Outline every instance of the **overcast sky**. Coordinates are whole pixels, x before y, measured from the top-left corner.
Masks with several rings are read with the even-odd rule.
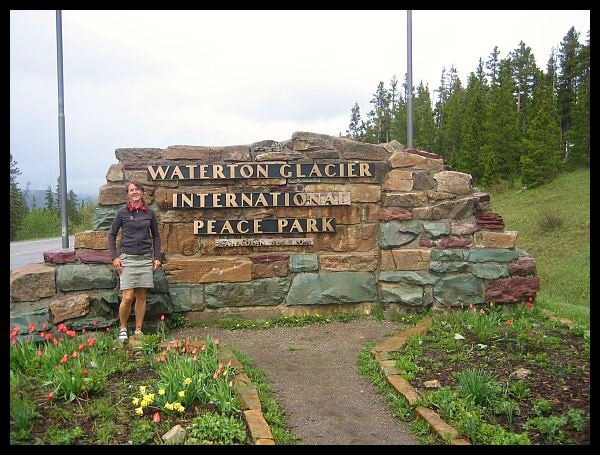
[[[117,163],[114,150],[127,147],[166,147],[170,145],[239,145],[267,139],[288,140],[296,130],[335,135],[347,131],[352,105],[358,101],[363,117],[371,108],[369,102],[380,80],[388,86],[394,74],[401,82],[407,70],[407,14],[405,10],[388,11],[62,11],[62,17],[66,142],[67,186],[78,194],[97,194],[110,165]],[[522,41],[532,49],[538,66],[545,70],[552,46],[556,48],[572,25],[580,34],[580,42],[584,43],[590,26],[590,11],[429,11],[412,11],[413,82],[416,87],[421,79],[435,96],[443,67],[455,66],[463,85],[482,57],[485,62],[496,45],[503,59]],[[22,174],[19,179],[21,190],[31,181],[30,189],[54,188],[59,173],[56,11],[10,11],[10,150]]]

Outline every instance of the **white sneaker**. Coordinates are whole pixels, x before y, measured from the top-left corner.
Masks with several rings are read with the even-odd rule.
[[[118,336],[118,339],[122,341],[126,341],[128,338],[127,330],[125,329],[121,329]]]
[[[141,330],[135,330],[134,332],[134,336],[138,337],[144,334],[143,333]]]

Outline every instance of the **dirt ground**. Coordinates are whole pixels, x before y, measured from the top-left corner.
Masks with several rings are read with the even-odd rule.
[[[402,329],[400,324],[388,321],[357,320],[344,323],[335,321],[327,324],[312,324],[301,327],[279,327],[258,330],[244,329],[234,331],[216,328],[185,328],[172,332],[172,339],[188,337],[204,338],[208,335],[219,339],[224,344],[235,348],[249,356],[255,366],[264,372],[271,385],[277,400],[284,410],[290,431],[300,438],[299,445],[419,445],[419,440],[409,432],[408,424],[394,418],[388,405],[377,392],[376,387],[358,372],[357,361],[358,355],[366,341],[372,340],[379,342]]]

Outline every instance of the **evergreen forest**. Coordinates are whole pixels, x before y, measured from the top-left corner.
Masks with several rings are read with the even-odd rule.
[[[544,68],[539,67],[531,49],[523,41],[503,59],[498,48],[494,47],[486,61],[480,58],[475,71],[470,72],[467,81],[460,81],[455,67],[442,69],[439,87],[434,90],[434,100],[428,86],[421,83],[411,91],[413,118],[413,148],[439,154],[453,170],[471,174],[475,183],[487,187],[503,182],[518,182],[529,188],[541,185],[553,179],[559,172],[589,166],[590,152],[590,31],[584,45],[580,41],[580,34],[572,26],[562,40],[558,49],[553,48],[549,59]],[[355,140],[377,144],[394,140],[407,145],[407,82],[399,87],[395,74],[387,87],[380,81],[370,101],[371,109],[363,119],[358,102],[351,108],[351,118],[345,137]]]

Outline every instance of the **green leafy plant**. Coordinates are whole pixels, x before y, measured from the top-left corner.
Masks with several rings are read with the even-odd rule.
[[[532,409],[532,413],[537,416],[541,416],[547,414],[549,414],[552,410],[552,406],[550,402],[548,400],[544,399],[538,399],[533,402]]]
[[[84,434],[82,428],[78,426],[66,428],[60,428],[53,426],[48,427],[43,437],[51,444],[60,445],[69,445],[74,443],[77,439],[81,438]]]
[[[470,398],[476,405],[489,406],[498,398],[502,391],[502,389],[495,376],[488,372],[478,368],[471,368],[457,374],[458,384],[458,391],[461,396]]]
[[[584,412],[580,409],[569,409],[564,415],[566,419],[567,424],[577,431],[582,431],[585,425],[585,417]]]
[[[134,420],[131,435],[131,440],[133,444],[145,444],[153,438],[154,432],[154,426],[152,422],[148,420]]]
[[[545,442],[549,444],[559,444],[565,442],[565,437],[563,432],[563,428],[566,423],[566,418],[564,417],[555,416],[541,417],[542,416],[533,418],[527,420],[524,425],[524,428],[528,430],[537,430],[540,434]]]
[[[186,439],[186,444],[243,444],[246,439],[246,431],[245,424],[232,416],[227,416],[221,415],[211,412],[207,412],[199,416],[194,418],[188,432]]]

